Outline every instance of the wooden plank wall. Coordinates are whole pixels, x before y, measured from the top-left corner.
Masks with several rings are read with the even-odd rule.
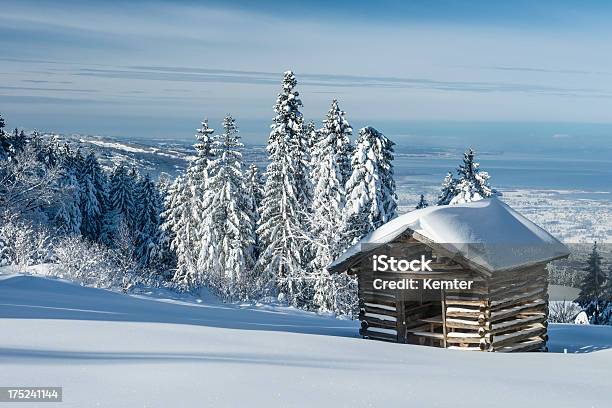
[[[548,307],[548,285],[547,274],[543,264],[538,266],[497,274],[486,281],[486,288],[477,290],[471,298],[463,294],[455,294],[449,293],[446,297],[446,325],[448,330],[447,341],[449,348],[468,350],[506,352],[546,350]]]
[[[434,261],[430,264],[434,272],[429,274],[397,273],[384,275],[389,279],[413,278],[458,279],[469,279],[475,281],[471,292],[446,290],[439,300],[407,298],[406,291],[375,291],[372,286],[372,274],[364,272],[371,268],[369,257],[365,259],[352,271],[359,275],[359,293],[361,329],[360,334],[366,338],[403,343],[426,344],[471,351],[491,351],[504,352],[546,350],[548,307],[548,282],[545,264],[507,272],[498,273],[488,278],[480,273],[442,257],[437,257],[433,254]],[[401,245],[406,254],[417,256],[421,253],[431,252],[430,248],[410,237],[403,237]],[[426,326],[421,319],[441,316],[443,327],[434,335],[419,331]]]

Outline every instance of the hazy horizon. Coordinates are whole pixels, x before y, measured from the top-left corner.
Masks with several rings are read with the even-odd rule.
[[[610,49],[612,6],[604,2],[531,2],[510,5],[487,2],[333,2],[314,1],[307,4],[275,2],[222,1],[194,2],[61,2],[5,1],[0,18],[0,111],[10,127],[136,138],[170,138],[189,140],[204,116],[216,127],[227,112],[236,117],[246,143],[261,144],[266,140],[283,71],[290,69],[296,73],[305,118],[319,124],[335,97],[356,129],[368,123],[402,142],[465,145],[477,142],[484,148],[542,149],[569,146],[608,147],[612,129],[612,56]]]

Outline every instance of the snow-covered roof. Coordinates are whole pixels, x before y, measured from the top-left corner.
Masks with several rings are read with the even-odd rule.
[[[395,218],[369,234],[347,250],[327,267],[332,271],[342,271],[351,266],[364,253],[391,242],[408,230],[415,231],[414,238],[426,242],[433,242],[452,254],[457,255],[491,272],[513,269],[549,261],[569,255],[567,247],[539,226],[530,221],[497,198],[495,197],[474,202],[454,205],[434,206],[412,211]]]

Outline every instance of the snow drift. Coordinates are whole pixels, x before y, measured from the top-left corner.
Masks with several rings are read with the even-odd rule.
[[[604,350],[585,354],[532,353],[507,355],[492,353],[473,353],[365,340],[353,337],[357,322],[337,320],[287,308],[228,305],[204,298],[204,302],[129,296],[99,289],[86,288],[60,280],[20,275],[0,276],[0,383],[8,385],[43,386],[64,386],[64,407],[130,407],[337,406],[415,406],[479,406],[484,401],[493,401],[496,407],[533,406],[535,402],[542,407],[610,406],[609,369],[612,362],[612,327],[550,325],[551,349],[556,351],[581,352]]]

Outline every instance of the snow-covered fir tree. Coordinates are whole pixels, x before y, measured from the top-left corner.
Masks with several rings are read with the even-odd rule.
[[[315,165],[317,160],[316,157],[314,157],[316,145],[319,139],[319,131],[316,127],[315,121],[309,121],[303,125],[303,131],[306,141],[310,158],[308,166],[311,172]],[[311,185],[311,189],[315,187]]]
[[[194,239],[190,234],[195,228],[190,204],[191,198],[191,191],[183,177],[179,176],[174,181],[171,186],[165,201],[165,209],[161,217],[163,221],[161,229],[164,231],[170,242],[170,249],[174,252],[176,259],[176,268],[174,273],[173,280],[185,289],[196,287],[199,283],[198,276],[195,266]]]
[[[330,108],[323,122],[323,127],[317,132],[321,133],[317,137],[316,141],[327,140],[327,144],[331,143],[335,144],[334,149],[342,185],[344,186],[352,174],[352,169],[351,164],[353,149],[350,138],[352,134],[352,129],[346,117],[346,113],[339,108],[338,101],[334,99]],[[319,153],[318,147],[315,147]]]
[[[361,129],[351,161],[352,173],[346,184],[346,201],[341,214],[341,223],[335,233],[331,230],[326,253],[322,253],[325,247],[319,246],[318,256],[323,255],[323,261],[316,259],[320,262],[315,269],[315,305],[322,311],[329,309],[339,313],[348,313],[354,311],[357,303],[356,284],[353,277],[343,274],[330,275],[323,269],[345,248],[373,230],[395,217],[397,204],[392,164],[394,143],[371,126]]]
[[[250,208],[250,217],[254,225],[258,225],[260,217],[259,212],[263,198],[264,192],[264,181],[261,176],[259,169],[255,164],[251,164],[246,175],[246,193]],[[255,233],[254,258],[258,258],[261,251],[259,237]]]
[[[9,140],[10,148],[10,154],[13,158],[23,151],[28,141],[28,139],[24,131],[19,129],[15,128]]]
[[[429,206],[429,204],[425,198],[423,194],[421,194],[419,200],[419,201],[415,207],[415,209],[421,209],[425,208]]]
[[[394,142],[372,127],[365,127],[360,130],[356,148],[352,158],[353,173],[346,185],[347,193],[347,201],[343,213],[343,246],[342,250],[371,231],[379,227],[396,216],[397,200],[393,175]]]
[[[81,192],[81,203],[80,207],[82,217],[81,232],[84,237],[92,241],[101,241],[105,238],[101,236],[104,224],[104,217],[107,205],[107,186],[106,177],[101,168],[93,152],[90,152],[83,162],[79,180]],[[77,151],[77,161],[79,160],[78,153]]]
[[[250,202],[242,170],[242,145],[234,119],[229,114],[223,121],[223,134],[216,137],[212,146],[212,152],[215,159],[209,163],[209,184],[206,196],[208,216],[203,225],[203,242],[207,243],[202,248],[202,255],[209,261],[204,264],[208,269],[207,281],[226,299],[236,299],[245,298],[250,288],[250,273],[254,264],[255,227],[251,218],[252,203]]]
[[[439,205],[467,203],[468,202],[476,201],[493,196],[501,195],[489,185],[489,181],[490,177],[488,173],[479,169],[479,164],[475,160],[475,154],[474,150],[470,148],[464,154],[463,162],[457,169],[458,178],[454,179],[447,175],[442,185],[442,190],[439,201]]]
[[[81,197],[81,188],[77,178],[77,171],[75,159],[68,145],[66,145],[63,151],[60,176],[58,182],[63,196],[58,209],[53,220],[53,224],[61,233],[69,235],[80,235],[82,218],[80,205]]]
[[[135,225],[135,217],[136,207],[134,198],[136,182],[128,173],[128,169],[122,164],[116,166],[110,178],[109,185],[109,223],[112,224],[112,228],[116,230],[121,223],[124,223],[128,229],[133,232]]]
[[[186,223],[185,228],[189,228],[185,235],[190,238],[187,244],[191,249],[189,251],[193,257],[188,263],[194,266],[190,272],[192,276],[188,279],[193,282],[203,283],[203,276],[193,277],[194,274],[201,275],[202,271],[207,270],[207,263],[210,259],[200,256],[201,251],[206,249],[207,242],[203,232],[204,225],[208,218],[208,212],[206,198],[209,180],[209,166],[214,157],[213,148],[214,136],[213,138],[214,129],[210,128],[206,118],[201,124],[201,128],[197,129],[196,140],[194,147],[196,151],[196,157],[189,165],[187,171],[186,184],[188,200],[185,217],[189,217],[189,220],[185,219]]]
[[[198,267],[200,251],[204,243],[202,242],[204,225],[208,215],[205,198],[209,179],[208,166],[213,159],[212,146],[214,129],[210,128],[207,120],[203,120],[201,128],[197,129],[195,147],[196,153],[196,158],[190,162],[185,175],[181,177],[177,177],[169,189],[167,196],[164,200],[165,206],[162,216],[163,223],[162,230],[166,236],[161,241],[167,241],[176,258],[176,268],[173,280],[184,288],[189,289],[201,286],[204,282],[204,269]]]
[[[587,259],[587,265],[584,270],[586,274],[581,284],[580,291],[577,301],[586,311],[593,324],[600,324],[600,316],[607,302],[605,300],[605,289],[607,277],[602,267],[602,257],[599,252],[597,247],[597,243],[594,243],[592,250]]]
[[[259,220],[259,210],[264,194],[264,181],[259,171],[259,168],[255,164],[251,164],[246,175],[246,180],[247,194],[250,200],[251,204],[251,218],[255,220]]]
[[[15,144],[15,149],[18,153],[23,151],[25,147],[28,142],[28,137],[25,133],[23,129],[19,131],[19,135],[16,139]]]
[[[159,176],[157,181],[157,185],[160,195],[162,202],[166,200],[165,199],[169,191],[172,180],[169,174],[165,172],[161,172]]]
[[[294,135],[290,142],[290,152],[292,156],[293,171],[296,189],[296,196],[299,202],[307,212],[311,208],[313,192],[313,187],[310,179],[311,167],[311,134],[307,132],[303,125],[303,121],[300,121],[298,126],[301,126],[301,130]],[[308,221],[305,217],[302,222],[306,223]],[[297,98],[298,93],[295,92]]]
[[[6,125],[4,119],[0,113],[0,160],[6,160],[10,157],[11,149],[10,139],[8,134],[6,133],[5,128]]]
[[[312,173],[312,177],[315,183],[313,204],[312,206],[313,218],[311,230],[316,240],[314,265],[315,275],[320,269],[324,268],[341,249],[338,232],[342,226],[343,210],[346,201],[345,190],[345,185],[350,175],[351,166],[349,153],[352,149],[350,145],[351,128],[345,117],[345,113],[339,109],[338,102],[334,100],[324,122],[324,126],[319,132],[319,137],[313,151],[313,157],[317,158]]]
[[[260,212],[260,219],[257,232],[260,236],[263,252],[258,263],[258,277],[264,290],[273,289],[283,298],[293,305],[302,305],[305,301],[303,291],[307,290],[305,272],[306,261],[302,256],[307,240],[303,221],[306,217],[307,212],[302,206],[297,195],[300,188],[295,177],[292,149],[298,138],[302,137],[302,115],[298,108],[302,105],[296,90],[297,81],[292,71],[284,73],[281,92],[278,96],[274,109],[276,113],[271,126],[267,149],[270,161],[266,170],[266,180]]]
[[[206,118],[202,123],[201,128],[197,129],[196,137],[197,141],[194,145],[196,152],[196,159],[189,165],[188,173],[195,197],[202,197],[206,188],[208,181],[208,163],[214,158],[213,147],[213,137],[214,129],[210,128]]]
[[[453,199],[457,194],[457,180],[453,176],[451,172],[448,172],[445,177],[442,183],[441,187],[441,191],[438,197],[437,205],[446,205],[450,204]]]
[[[160,253],[160,213],[158,191],[156,185],[150,178],[148,173],[140,184],[139,193],[136,200],[138,204],[137,212],[135,218],[136,230],[137,230],[135,243],[136,249],[135,254],[141,266],[146,267],[150,266],[158,261]]]

